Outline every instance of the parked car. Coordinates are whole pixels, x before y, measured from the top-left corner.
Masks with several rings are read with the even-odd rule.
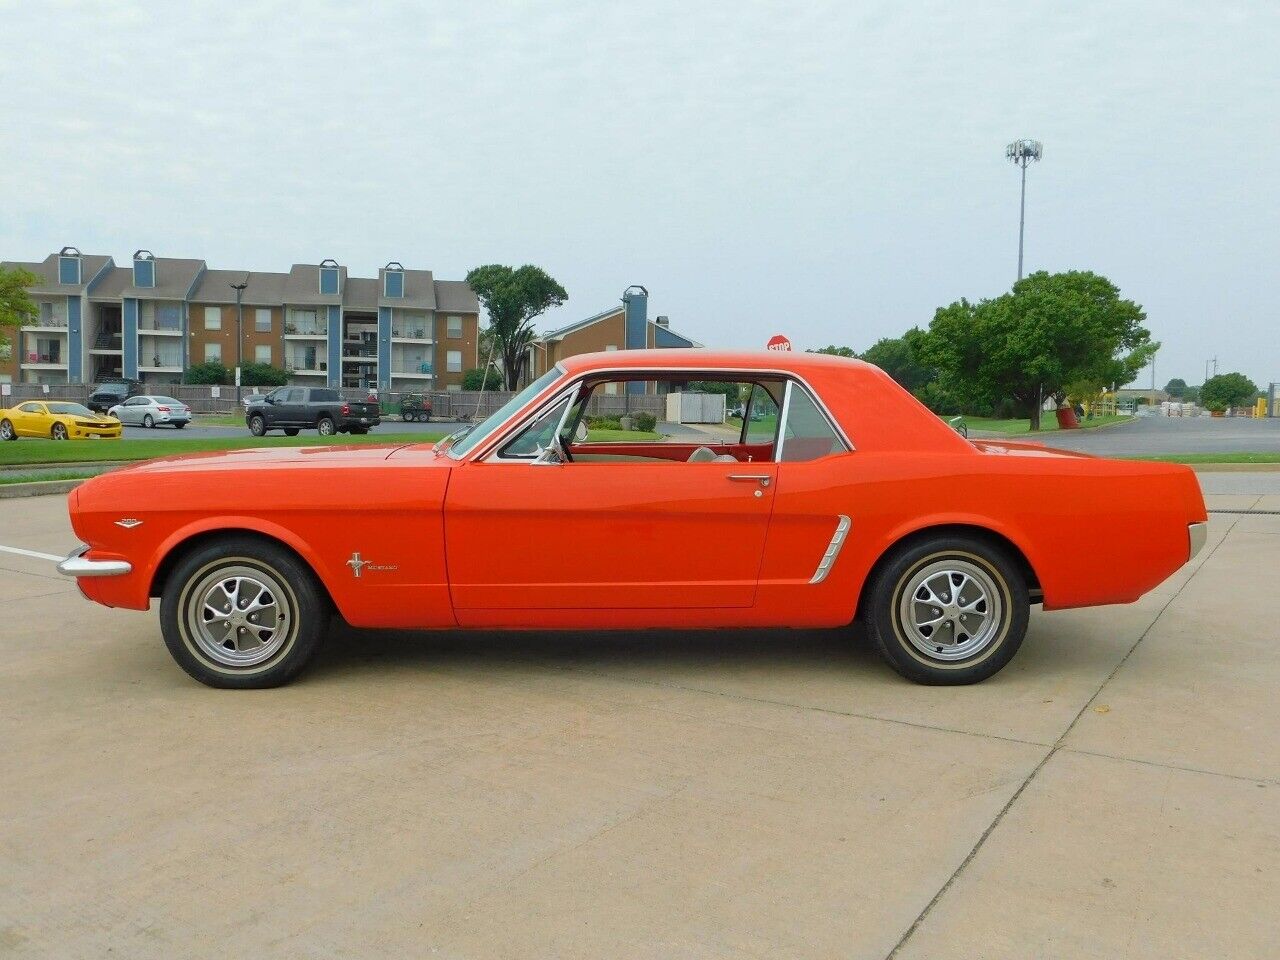
[[[316,429],[321,435],[328,436],[339,433],[364,434],[381,423],[379,404],[375,402],[345,400],[337,389],[288,386],[279,388],[247,406],[245,414],[246,422],[253,436],[262,436],[272,429],[282,429],[286,435],[295,436],[303,429]]]
[[[169,425],[181,430],[192,420],[191,409],[176,398],[160,395],[137,395],[129,398],[122,403],[112,407],[109,411],[109,415],[118,418],[122,424],[135,425],[151,428],[162,425]]]
[[[1181,465],[1101,459],[1021,441],[967,441],[874,366],[850,359],[803,353],[638,350],[567,357],[485,420],[433,445],[243,449],[153,461],[88,479],[70,498],[71,525],[85,543],[59,565],[89,599],[113,607],[144,611],[158,597],[164,642],[183,670],[207,685],[238,688],[274,686],[295,677],[316,651],[332,609],[354,627],[404,629],[832,628],[860,621],[889,664],[911,681],[963,685],[992,676],[1012,658],[1023,639],[1033,602],[1047,610],[1133,602],[1188,562],[1205,545],[1207,512],[1194,472]],[[749,391],[748,414],[736,436],[705,441],[598,442],[578,430],[594,393],[626,394],[634,381],[674,383],[714,379],[736,382]],[[754,422],[755,408],[781,411]]]
[[[92,411],[105,414],[114,406],[121,404],[128,398],[141,393],[143,389],[141,382],[135,379],[123,378],[108,378],[101,381],[93,387],[88,398],[87,405]]]
[[[0,440],[15,440],[21,437],[48,438],[56,440],[81,439],[120,438],[122,431],[121,423],[116,419],[98,414],[79,403],[59,401],[26,401],[8,409],[0,410]]]

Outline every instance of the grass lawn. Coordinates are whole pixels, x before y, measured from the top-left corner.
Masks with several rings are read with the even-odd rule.
[[[969,417],[963,417],[970,431],[985,431],[1009,435],[1030,434],[1029,422],[1026,418],[1016,419],[998,419]],[[1114,415],[1095,417],[1081,422],[1081,429],[1090,429],[1128,421],[1135,418],[1128,416]],[[1055,414],[1048,413],[1041,417],[1041,433],[1059,430]],[[944,421],[951,418],[943,416]]]
[[[341,435],[327,439],[314,434],[294,437],[274,436],[259,438],[244,436],[221,438],[89,440],[58,441],[48,440],[21,440],[0,444],[0,465],[12,465],[149,459],[159,457],[210,450],[224,450],[261,447],[294,447],[367,443],[396,444],[429,442],[439,439],[443,434],[370,434],[357,436]]]
[[[1120,459],[1128,459],[1187,464],[1244,464],[1257,463],[1261,464],[1280,463],[1280,452],[1272,451],[1270,452],[1234,452],[1212,453],[1167,454],[1125,457]]]
[[[588,432],[588,442],[646,442],[660,440],[662,436],[655,432],[640,431],[636,430],[592,429]]]

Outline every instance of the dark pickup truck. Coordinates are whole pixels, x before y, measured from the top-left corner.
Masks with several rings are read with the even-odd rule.
[[[276,389],[261,399],[250,401],[245,413],[246,423],[254,436],[261,436],[270,430],[281,428],[286,435],[295,436],[303,429],[317,429],[322,436],[330,436],[338,433],[365,434],[372,427],[380,424],[380,408],[376,402],[346,401],[337,389],[287,386]]]

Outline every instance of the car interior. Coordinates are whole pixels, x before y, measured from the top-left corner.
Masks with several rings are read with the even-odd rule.
[[[745,463],[774,461],[780,435],[783,461],[803,461],[845,451],[846,446],[804,388],[795,385],[785,424],[779,421],[787,384],[787,378],[731,379],[698,373],[695,380],[586,379],[543,409],[539,415],[498,451],[498,458],[560,463]],[[666,423],[662,437],[630,440],[618,424],[622,417],[633,417],[641,410]]]

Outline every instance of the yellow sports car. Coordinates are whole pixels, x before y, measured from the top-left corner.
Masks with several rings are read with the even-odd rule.
[[[0,411],[0,440],[15,440],[22,437],[49,438],[59,440],[89,438],[121,438],[122,426],[119,420],[95,413],[79,403],[60,401],[28,401]]]

